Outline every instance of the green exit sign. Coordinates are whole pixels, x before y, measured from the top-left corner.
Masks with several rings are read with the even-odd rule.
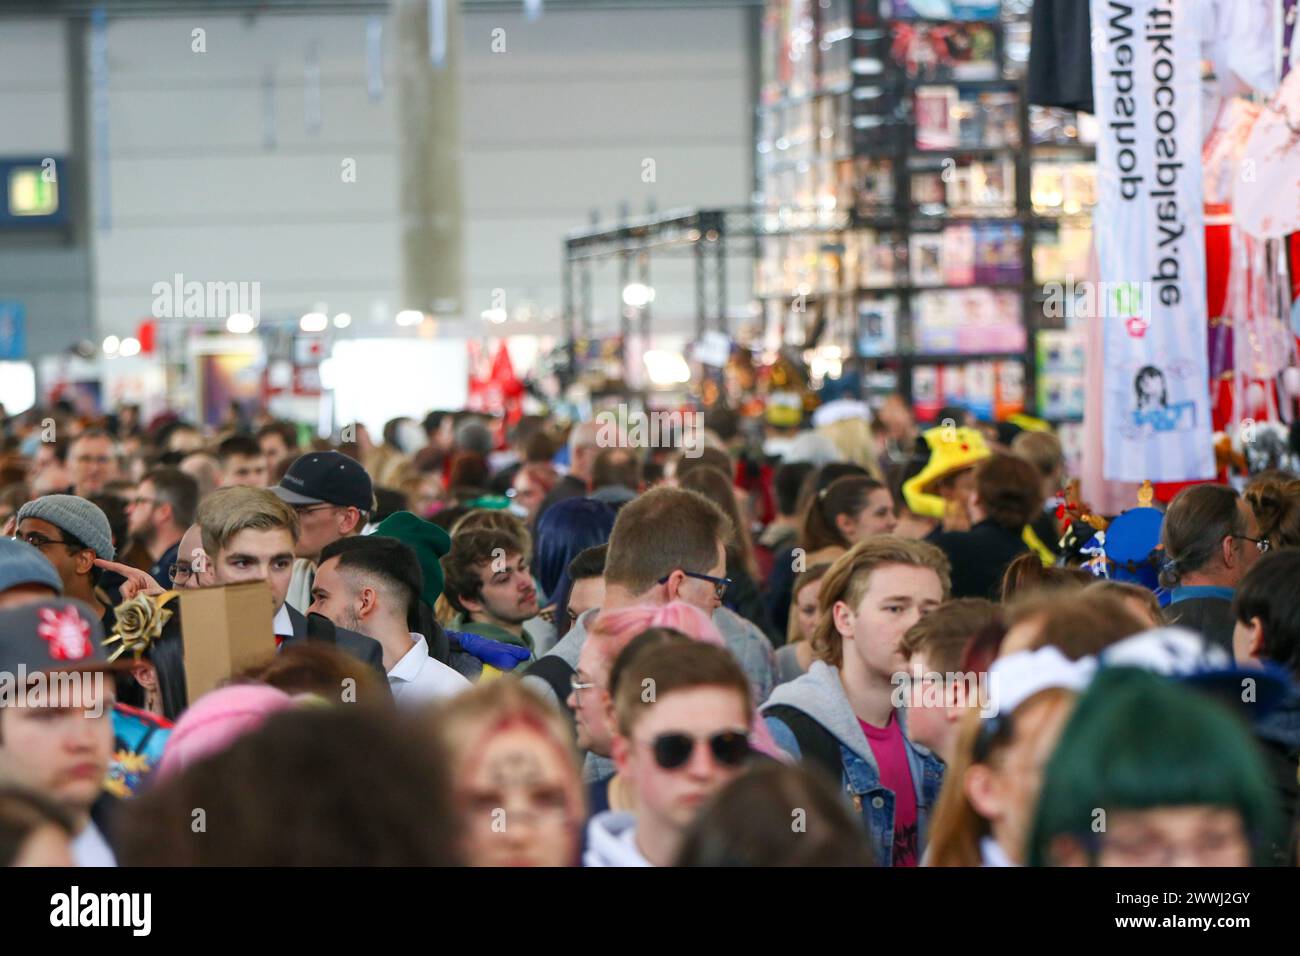
[[[47,217],[55,215],[59,208],[59,198],[57,178],[52,163],[51,166],[23,166],[13,167],[9,170],[7,194],[9,215],[16,217]]]

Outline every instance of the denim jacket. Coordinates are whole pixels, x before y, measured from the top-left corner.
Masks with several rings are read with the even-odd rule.
[[[815,660],[807,673],[775,689],[763,709],[780,704],[798,709],[820,724],[835,737],[840,745],[843,788],[866,826],[879,866],[891,866],[894,838],[895,793],[881,784],[875,757],[844,692],[837,669]],[[937,801],[943,777],[944,765],[937,757],[905,737],[909,766],[916,793],[918,821],[918,862],[925,848],[930,816]],[[766,717],[767,724],[777,744],[793,756],[801,756],[794,734],[780,718]],[[904,711],[898,710],[898,720],[903,721]]]

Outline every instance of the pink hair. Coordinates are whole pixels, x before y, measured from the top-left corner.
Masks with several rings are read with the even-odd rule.
[[[636,637],[647,630],[658,627],[673,629],[694,640],[725,648],[725,640],[708,615],[693,605],[679,600],[663,605],[637,605],[623,609],[599,613],[588,639],[595,642],[594,650],[603,668],[608,669],[621,651]],[[789,762],[790,757],[776,744],[755,706],[751,721],[750,742],[754,749],[776,759]]]
[[[239,738],[260,728],[272,714],[296,706],[294,698],[279,689],[259,684],[236,684],[216,689],[202,696],[180,716],[169,736],[157,773],[160,779],[165,779],[210,756],[228,748]]]

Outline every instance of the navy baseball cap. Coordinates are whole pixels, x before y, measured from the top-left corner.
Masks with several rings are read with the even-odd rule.
[[[22,585],[36,585],[48,587],[54,590],[55,594],[61,596],[63,592],[62,582],[57,571],[38,549],[20,539],[0,537],[0,593]]]
[[[326,503],[345,507],[350,506],[368,513],[374,509],[373,485],[370,476],[359,462],[337,451],[310,452],[295,460],[279,483],[269,489],[290,506]]]

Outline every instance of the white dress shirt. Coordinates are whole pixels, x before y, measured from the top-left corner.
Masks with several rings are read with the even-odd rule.
[[[273,632],[276,637],[292,637],[294,633],[292,622],[286,601],[281,607],[273,619]]]
[[[472,686],[466,678],[454,669],[432,658],[429,654],[427,644],[423,636],[416,633],[410,633],[414,645],[397,662],[388,673],[388,681],[395,702],[403,706],[419,705],[432,700],[450,697]]]

